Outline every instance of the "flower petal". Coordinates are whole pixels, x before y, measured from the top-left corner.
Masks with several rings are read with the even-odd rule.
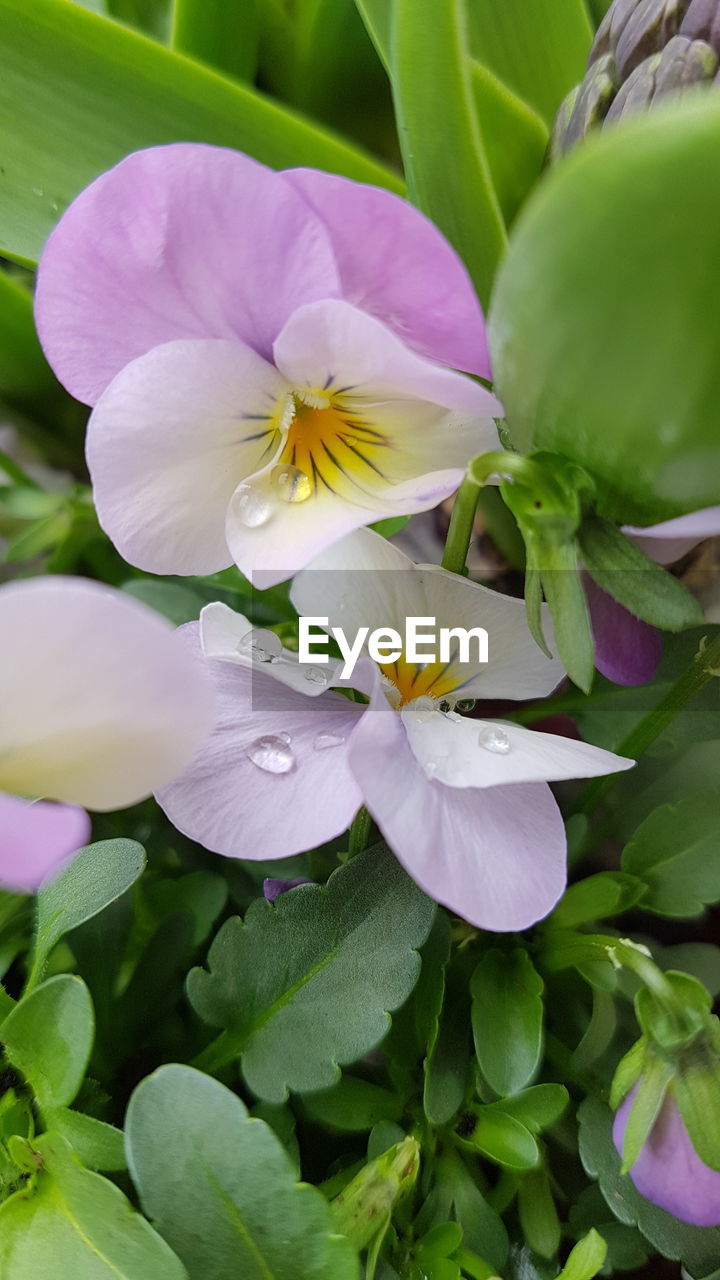
[[[217,711],[214,729],[187,770],[158,793],[158,801],[178,829],[212,851],[226,856],[257,860],[287,857],[317,846],[345,831],[363,801],[347,762],[347,740],[365,708],[333,692],[314,702],[261,673],[228,663],[202,659],[197,624],[190,623],[179,631],[193,662],[207,671],[215,687]],[[252,762],[249,751],[262,763]]]
[[[20,795],[46,797],[97,809],[113,809],[135,803],[183,769],[209,729],[212,696],[204,679],[183,651],[170,624],[140,603],[97,583],[54,577],[25,580],[0,589],[0,789]]]
[[[0,793],[0,886],[7,890],[23,893],[34,893],[50,874],[57,871],[76,852],[87,844],[90,834],[90,819],[83,809],[64,805],[28,801],[12,796]]]
[[[325,227],[284,178],[234,150],[200,144],[182,143],[135,152],[90,185],[69,207],[50,237],[41,260],[36,301],[37,325],[47,357],[61,381],[74,396],[92,405],[123,366],[164,342],[192,338],[237,338],[267,357],[283,323],[299,304],[338,293],[339,284],[333,253]]]
[[[202,609],[199,620],[201,648],[205,658],[232,663],[257,672],[311,697],[320,695],[330,686],[339,664],[333,658],[321,666],[301,664],[297,653],[278,645],[278,655],[268,655],[266,659],[254,657],[247,643],[250,636],[260,634],[259,644],[261,649],[264,632],[262,628],[254,628],[250,621],[221,602],[213,602]]]
[[[407,617],[433,617],[438,627],[486,628],[488,635],[488,664],[479,664],[477,642],[471,646],[471,661],[453,663],[453,678],[465,697],[524,699],[548,695],[565,676],[559,658],[549,660],[538,648],[528,630],[523,602],[433,566],[417,566],[394,545],[371,530],[358,530],[319,555],[295,578],[290,596],[301,615],[329,616],[329,625],[342,625],[349,640],[362,625],[372,629],[392,627],[404,634]],[[552,627],[547,606],[542,606],[545,634],[552,639]]]
[[[625,526],[623,530],[650,558],[661,564],[669,564],[681,558],[699,542],[707,538],[720,535],[720,506],[707,508],[648,527]]]
[[[595,666],[601,674],[620,686],[635,686],[645,684],[654,678],[662,659],[663,649],[662,633],[656,628],[636,617],[584,574],[584,588],[589,610],[595,647]]]
[[[666,1097],[651,1133],[630,1172],[630,1176],[641,1195],[682,1221],[701,1227],[720,1226],[720,1173],[705,1165],[695,1151],[671,1091]],[[625,1129],[637,1090],[635,1087],[628,1095],[616,1113],[613,1128],[613,1139],[618,1152],[622,1152]]]
[[[410,345],[438,362],[491,378],[483,314],[466,271],[458,256],[436,227],[408,202],[383,190],[310,169],[296,169],[282,175],[306,198],[329,232],[339,270],[343,298],[379,318]]]
[[[549,788],[540,784],[486,790],[449,788],[429,779],[411,751],[401,718],[376,697],[355,730],[350,745],[350,763],[369,810],[396,856],[424,891],[478,927],[498,932],[525,929],[549,913],[563,892],[566,879],[566,841],[561,815]]]
[[[418,712],[411,702],[401,713],[412,751],[428,775],[447,786],[457,788],[492,788],[504,785],[600,776],[633,768],[635,762],[584,742],[530,730],[506,721],[496,722],[445,714],[439,710]]]
[[[219,340],[174,342],[157,347],[122,370],[103,394],[91,416],[88,430],[87,455],[99,521],[126,561],[157,574],[207,574],[226,568],[233,562],[224,535],[227,506],[238,484],[276,452],[280,439],[274,414],[288,392],[287,385],[272,366],[243,344]]]

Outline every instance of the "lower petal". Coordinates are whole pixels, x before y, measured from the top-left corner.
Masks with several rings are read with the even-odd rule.
[[[398,859],[425,892],[479,928],[500,932],[525,929],[549,913],[562,894],[566,881],[566,839],[561,815],[549,788],[544,785],[521,785],[504,788],[458,790],[429,779],[409,747],[401,718],[388,707],[386,712],[377,697],[354,732],[350,747],[350,763],[368,808]]]
[[[347,761],[347,742],[365,708],[333,692],[312,700],[261,673],[234,664],[202,658],[197,623],[181,628],[181,635],[193,658],[207,670],[216,691],[217,718],[213,730],[190,766],[156,797],[175,827],[216,854],[252,860],[286,857],[320,845],[345,831],[363,801]]]
[[[0,793],[0,885],[7,890],[23,893],[35,893],[45,879],[60,868],[71,856],[88,843],[90,832],[90,819],[84,810],[70,806],[39,801],[32,802],[16,797]]]

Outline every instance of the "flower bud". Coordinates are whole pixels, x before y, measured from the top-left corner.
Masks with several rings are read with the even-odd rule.
[[[335,1230],[349,1238],[359,1251],[366,1248],[379,1231],[384,1229],[389,1221],[395,1206],[414,1185],[419,1170],[420,1150],[418,1142],[413,1137],[407,1137],[365,1166],[331,1203],[331,1215]]]

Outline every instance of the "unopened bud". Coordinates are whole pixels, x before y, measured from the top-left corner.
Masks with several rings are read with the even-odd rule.
[[[349,1238],[359,1250],[365,1249],[378,1232],[386,1227],[396,1205],[413,1187],[419,1170],[420,1150],[418,1142],[413,1137],[407,1137],[365,1166],[332,1202],[330,1208],[334,1229]]]

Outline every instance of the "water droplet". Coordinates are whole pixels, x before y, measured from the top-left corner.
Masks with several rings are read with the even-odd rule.
[[[261,492],[254,486],[248,483],[239,486],[233,497],[231,506],[234,513],[242,524],[248,528],[262,527],[270,518],[273,510],[272,505],[265,494]]]
[[[329,749],[341,746],[346,739],[342,736],[328,732],[324,732],[317,735],[313,744],[315,750],[320,751]]]
[[[44,190],[38,187],[32,187],[32,194],[40,198],[44,197]]]
[[[409,708],[417,719],[421,721],[427,721],[436,713],[437,705],[434,699],[427,695],[423,695],[412,700],[409,704]]]
[[[466,714],[472,712],[476,705],[476,700],[471,698],[457,700],[455,708],[460,714]]]
[[[285,732],[280,732],[278,736],[279,736],[286,745],[290,745],[292,740],[291,736]]]
[[[271,481],[276,492],[283,501],[292,504],[300,504],[309,499],[313,491],[312,481],[306,473],[296,466],[289,464],[279,464],[271,471]]]
[[[439,710],[446,714],[454,710],[456,704],[454,698],[449,696],[441,699],[439,703]]]
[[[50,207],[53,214],[58,214],[60,206],[58,201],[53,200]]]
[[[238,652],[251,658],[253,662],[262,663],[278,662],[282,655],[282,643],[280,639],[274,632],[264,629],[257,628],[252,630],[242,637],[237,646]]]
[[[273,774],[284,774],[294,770],[296,763],[295,755],[283,736],[268,735],[260,737],[252,742],[246,752],[247,756],[254,765],[265,772]]]
[[[304,679],[311,683],[324,686],[328,684],[329,677],[327,673],[318,667],[310,667],[304,668]]]
[[[486,750],[499,755],[507,755],[511,749],[511,745],[510,740],[507,734],[503,729],[496,726],[488,726],[483,729],[479,735],[478,740],[479,745]]]

